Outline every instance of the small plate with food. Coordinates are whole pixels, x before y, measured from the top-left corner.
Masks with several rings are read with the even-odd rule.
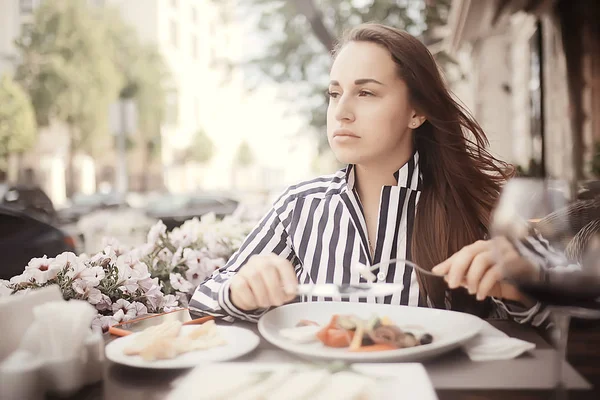
[[[231,360],[237,358],[250,352],[258,346],[260,340],[258,336],[249,330],[237,327],[216,325],[213,319],[201,325],[184,325],[179,321],[169,321],[148,328],[141,332],[132,334],[115,340],[106,346],[106,357],[116,363],[134,367],[158,369],[167,369],[190,368],[206,362],[215,362]]]
[[[478,334],[484,323],[480,318],[468,314],[428,308],[362,303],[336,302],[310,302],[291,304],[276,308],[263,315],[259,321],[258,328],[262,336],[271,343],[285,350],[307,358],[331,359],[351,361],[420,361],[454,349]]]

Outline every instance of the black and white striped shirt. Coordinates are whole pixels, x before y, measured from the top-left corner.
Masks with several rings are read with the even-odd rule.
[[[383,261],[379,270],[375,271],[379,282],[403,282],[404,288],[401,293],[383,298],[349,299],[353,301],[379,302],[390,304],[419,306],[419,287],[414,269],[403,264],[384,263],[391,259],[411,259],[410,246],[416,209],[423,183],[419,168],[419,155],[415,152],[414,156],[394,174],[397,186],[384,186],[381,191],[376,241],[373,245],[374,257],[370,253],[365,218],[355,187],[354,168],[350,166],[333,174],[298,184],[289,188],[276,202],[224,267],[216,272],[196,289],[189,306],[192,312],[213,315],[230,320],[236,318],[255,321],[268,310],[261,309],[246,313],[234,306],[229,296],[229,280],[248,260],[252,255],[274,253],[287,258],[294,266],[299,283],[347,283],[354,284],[365,281],[355,266],[359,264],[373,265]],[[303,300],[308,301],[341,300],[334,298],[322,298],[312,297]],[[531,318],[527,310],[514,315],[520,318]]]

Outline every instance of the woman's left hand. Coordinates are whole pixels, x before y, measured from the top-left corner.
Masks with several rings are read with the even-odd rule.
[[[481,240],[466,246],[446,260],[433,268],[432,272],[444,277],[450,289],[454,289],[461,286],[466,288],[470,294],[475,295],[478,300],[483,300],[489,296],[522,302],[526,301],[523,295],[518,291],[516,287],[503,281],[504,276],[501,264],[497,262],[500,256],[503,263],[517,263],[523,266],[523,259],[508,240],[499,237],[491,240]],[[525,265],[536,268],[527,261]]]

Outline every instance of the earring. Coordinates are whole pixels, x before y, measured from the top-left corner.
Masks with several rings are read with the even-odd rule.
[[[417,125],[416,122],[412,122],[411,126],[415,127]]]

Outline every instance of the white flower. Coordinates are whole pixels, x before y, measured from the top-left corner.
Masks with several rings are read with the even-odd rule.
[[[6,280],[0,279],[0,297],[5,296],[12,294],[12,289],[11,289],[7,286],[11,283],[10,282]]]
[[[159,308],[163,308],[165,312],[173,311],[174,310],[180,308],[176,296],[172,295],[167,295],[163,297]]]
[[[147,291],[146,291],[145,295],[149,306],[149,310],[152,312],[156,312],[160,309],[163,302],[164,294],[160,289],[158,285],[155,285]]]
[[[87,300],[90,304],[95,305],[99,304],[102,300],[103,300],[101,291],[95,288],[91,288],[88,292],[87,296]]]
[[[118,241],[116,238],[112,237],[103,237],[102,242],[103,247],[106,249],[107,247],[111,249],[115,256],[117,257],[128,252],[129,249]]]
[[[170,265],[170,263],[173,258],[173,254],[169,249],[165,248],[158,253],[157,258],[157,259],[166,263]]]
[[[127,309],[128,313],[130,311],[135,312],[135,316],[139,316],[148,314],[148,309],[144,304],[139,302],[140,301],[133,301],[135,302],[131,303]]]
[[[148,312],[147,308],[143,303],[139,302],[133,302],[127,307],[126,312],[126,318],[127,316],[130,318],[134,318],[138,316],[142,316],[148,314]]]
[[[82,270],[78,275],[79,278],[84,280],[89,287],[95,287],[99,285],[101,280],[105,278],[105,273],[104,269],[100,266],[93,267],[89,267]]]
[[[32,279],[39,284],[43,284],[55,278],[60,270],[57,266],[52,264],[52,260],[45,256],[41,258],[32,258],[25,268],[25,274],[28,278],[28,280]]]
[[[170,233],[169,238],[173,245],[180,248],[185,248],[190,246],[198,240],[198,234],[196,229],[190,225],[184,224],[182,227],[176,228]]]
[[[21,283],[28,282],[30,278],[28,274],[24,273],[23,274],[17,275],[10,278],[9,282],[12,286],[13,285]]]
[[[112,309],[114,313],[115,313],[120,310],[123,310],[124,314],[127,310],[127,309],[131,304],[130,302],[124,299],[119,299],[114,303],[112,305]]]
[[[150,230],[147,237],[147,242],[153,244],[155,244],[161,236],[165,235],[167,229],[163,222],[162,221],[158,221]]]
[[[171,269],[175,267],[177,265],[184,259],[183,256],[183,248],[179,247],[175,252],[172,257],[170,265]]]
[[[95,305],[96,309],[100,311],[103,311],[112,309],[112,302],[110,298],[106,295],[105,294],[101,294],[101,299]],[[91,304],[91,302],[88,296],[88,300]]]
[[[72,279],[76,278],[80,273],[86,269],[85,263],[80,259],[72,252],[64,252],[55,258],[52,262],[51,267],[61,270],[66,268],[66,276]]]
[[[145,292],[146,292],[157,287],[159,291],[160,289],[160,284],[158,278],[152,278],[148,277],[148,278],[141,280],[140,279],[137,283],[141,289]]]
[[[170,281],[171,285],[175,290],[180,291],[186,293],[195,287],[193,285],[181,276],[181,274],[177,273],[171,273],[170,276]]]
[[[124,317],[124,311],[121,309],[118,310],[118,311],[113,314],[113,318],[119,322],[123,321]]]
[[[108,331],[109,327],[113,326],[119,323],[113,316],[105,316],[99,315],[93,320],[91,325],[93,330],[97,330],[103,333],[105,333]]]
[[[184,308],[186,308],[189,306],[188,299],[188,293],[176,292],[177,301],[178,301],[180,306]]]

